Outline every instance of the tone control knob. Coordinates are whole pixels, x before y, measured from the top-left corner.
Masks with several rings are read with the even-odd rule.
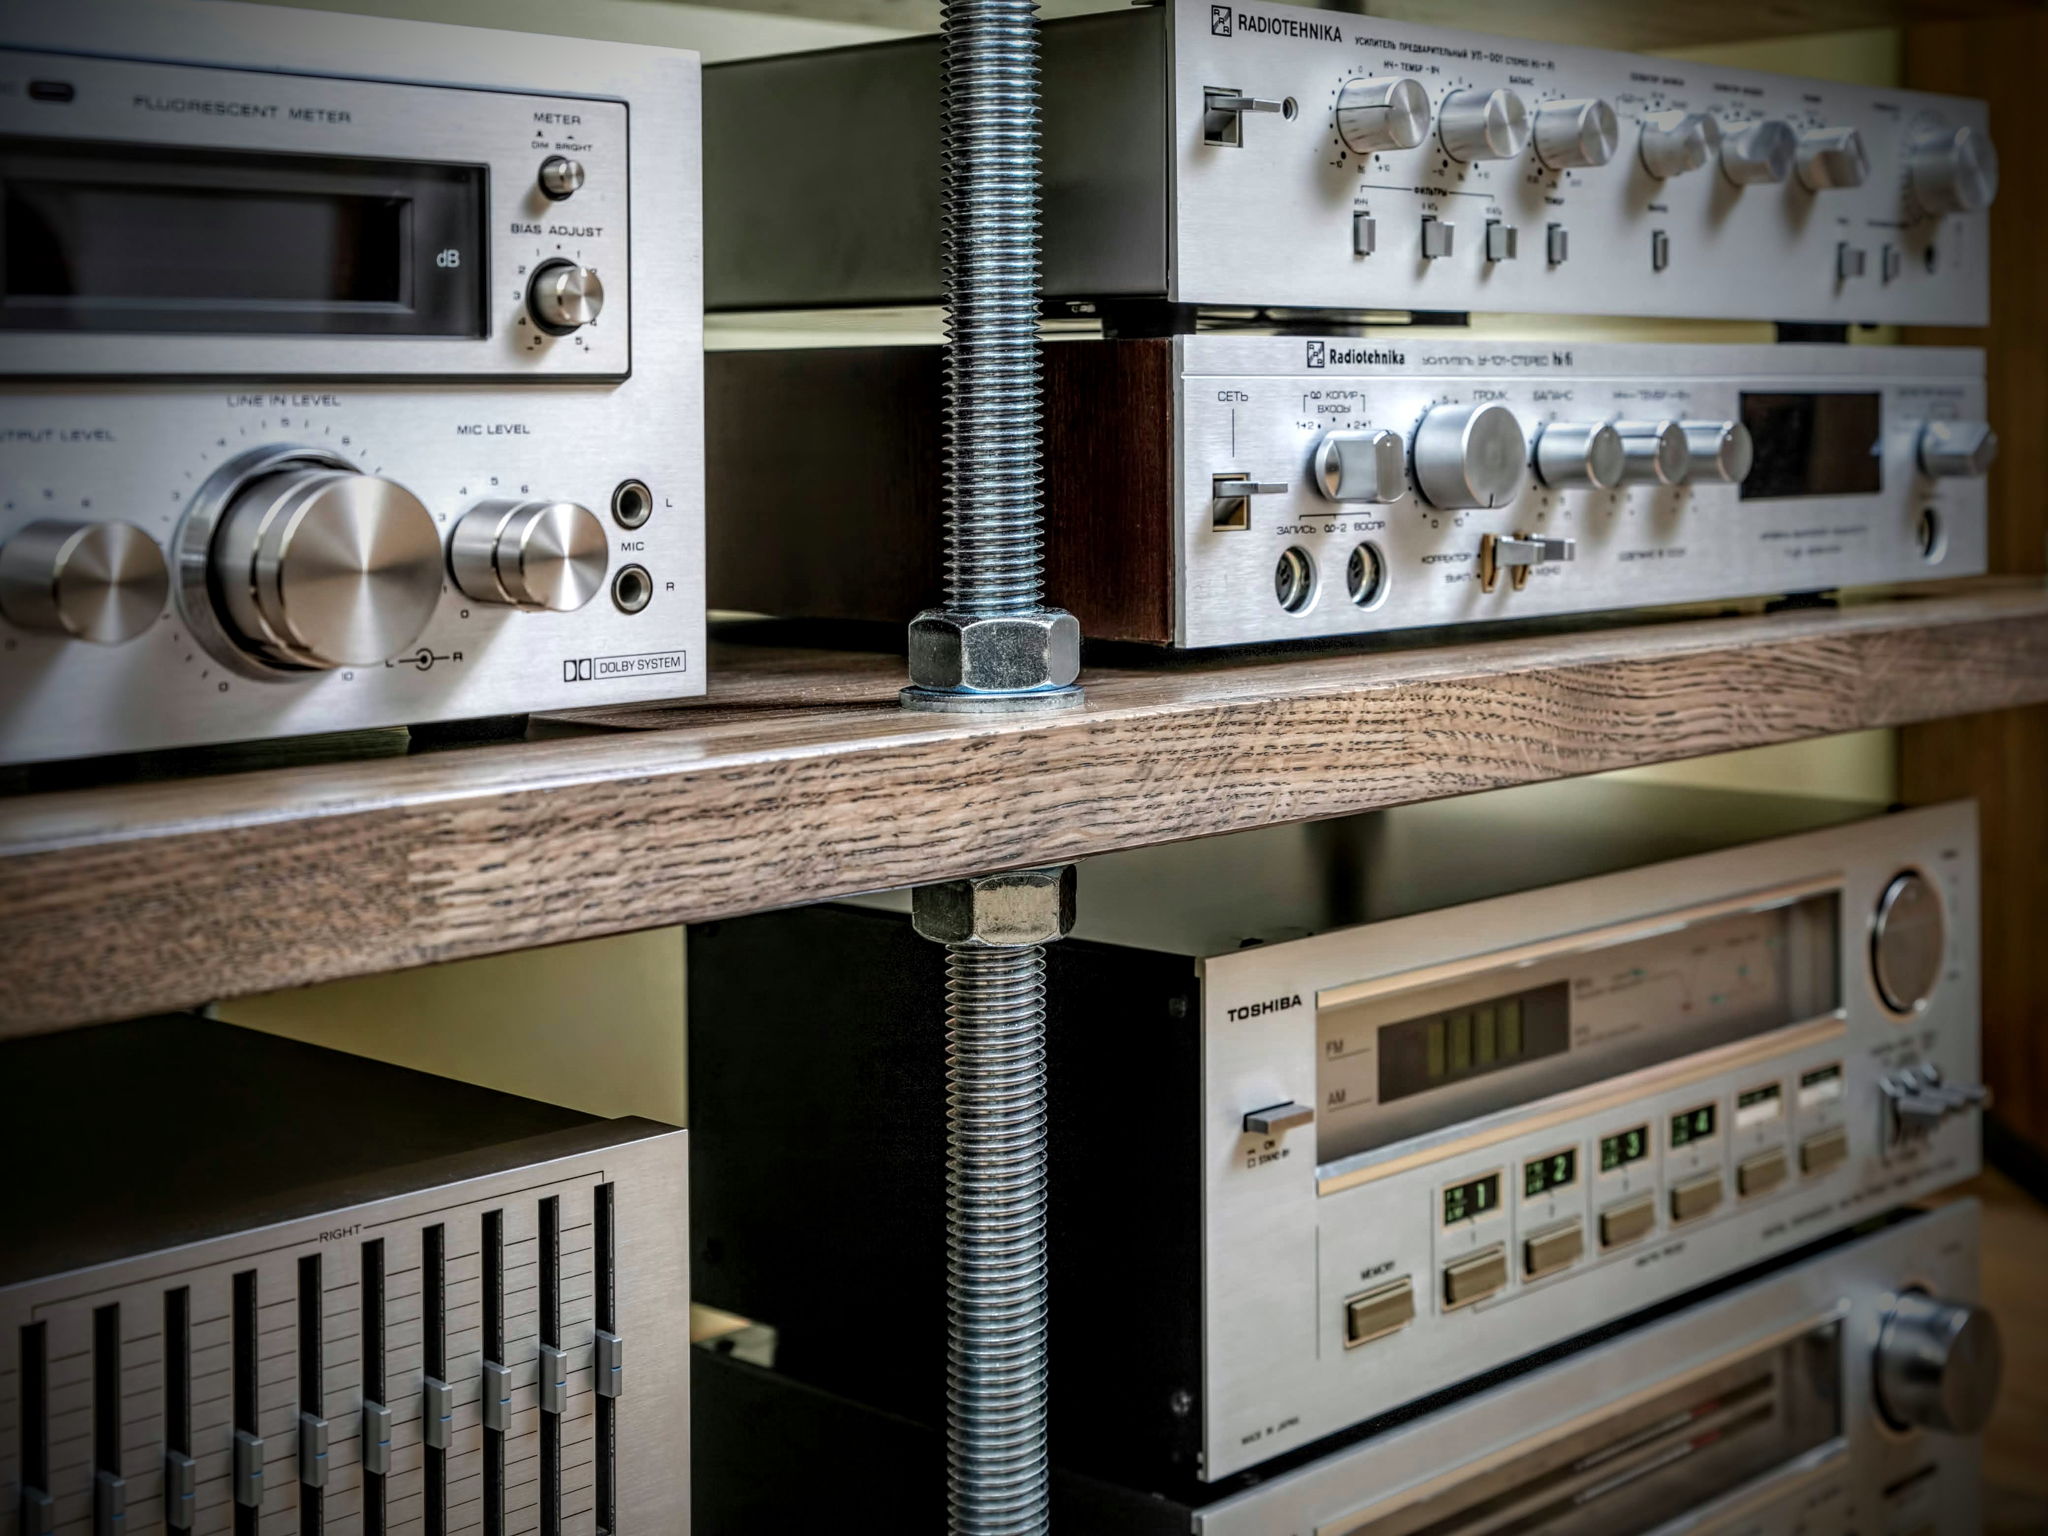
[[[1797,136],[1789,125],[1779,120],[1768,119],[1724,129],[1720,152],[1723,173],[1737,185],[1782,183],[1792,171],[1797,152]]]
[[[219,522],[208,553],[212,589],[230,632],[242,648],[278,666],[320,669],[381,663],[414,645],[437,607],[443,577],[441,537],[430,513],[409,491],[390,481],[325,465],[303,464],[267,474],[235,492]]]
[[[2002,1372],[2002,1343],[1995,1319],[1984,1307],[1939,1299],[1917,1291],[1901,1293],[1880,1330],[1876,1349],[1875,1384],[1879,1408],[1896,1428],[1921,1428],[1958,1435],[1974,1435],[1985,1426],[1996,1400]]]
[[[1739,483],[1748,477],[1754,458],[1754,442],[1748,427],[1740,421],[1685,420],[1680,423],[1685,437],[1689,465],[1688,478],[1694,482]]]
[[[1518,93],[1501,87],[1493,90],[1465,89],[1454,91],[1447,96],[1438,111],[1439,133],[1444,149],[1451,157],[1462,162],[1503,160],[1518,157],[1527,143],[1529,127],[1526,107]]]
[[[1404,150],[1418,147],[1427,135],[1430,118],[1428,95],[1419,82],[1409,76],[1348,80],[1340,90],[1334,115],[1337,135],[1349,151],[1362,155],[1388,150]]]
[[[1603,99],[1594,98],[1541,102],[1536,111],[1532,135],[1537,157],[1547,168],[1558,169],[1599,167],[1609,163],[1619,140],[1619,124],[1612,106]]]
[[[1675,110],[1649,114],[1643,118],[1639,153],[1643,166],[1654,178],[1667,179],[1701,169],[1719,154],[1722,134],[1718,120],[1710,114]]]
[[[1450,509],[1500,507],[1512,500],[1521,488],[1528,458],[1527,442],[1514,412],[1498,401],[1472,405],[1441,405],[1428,410],[1414,436],[1413,445],[1415,476],[1423,496],[1435,507]]]
[[[1388,430],[1330,431],[1319,441],[1313,455],[1312,480],[1329,501],[1387,503],[1399,500],[1405,493],[1405,444],[1399,434]]]
[[[1918,460],[1923,471],[1929,476],[1939,478],[1979,478],[1987,473],[1998,453],[1998,437],[1986,422],[1942,420],[1929,422],[1922,430],[1918,444]]]
[[[474,601],[569,613],[584,606],[604,585],[608,564],[607,539],[601,522],[590,510],[569,501],[536,500],[483,502],[458,521],[449,549],[450,570],[458,587]]]
[[[85,522],[53,519],[31,522],[17,529],[0,548],[0,614],[20,628],[61,634],[98,644],[119,645],[144,633],[162,613],[169,588],[168,568],[160,547],[131,523],[112,521]]]
[[[1795,155],[1796,171],[1801,184],[1811,191],[1854,188],[1863,185],[1869,174],[1869,157],[1860,131],[1852,127],[1826,127],[1806,131],[1798,136]]]
[[[1689,462],[1685,435],[1678,422],[1668,420],[1621,421],[1615,424],[1625,451],[1624,483],[1669,486],[1681,484],[1687,478]]]
[[[1551,422],[1540,427],[1535,449],[1535,464],[1538,477],[1546,487],[1610,490],[1622,484],[1625,471],[1625,446],[1612,422],[1585,423]]]
[[[566,200],[580,190],[586,179],[585,166],[578,160],[560,155],[549,155],[542,163],[537,174],[537,182],[545,197],[555,201]]]
[[[1994,144],[1985,134],[1973,128],[1938,125],[1918,129],[1909,139],[1906,153],[1909,181],[1916,201],[1925,209],[1936,214],[1979,212],[1994,202],[1999,186],[1999,160]]]
[[[533,273],[528,290],[528,311],[537,326],[550,334],[564,335],[596,320],[604,305],[604,285],[595,271],[568,260],[555,259],[542,263]]]
[[[1870,941],[1873,978],[1885,1005],[1898,1014],[1914,1012],[1929,998],[1939,974],[1945,951],[1945,924],[1941,903],[1933,885],[1920,873],[1908,871],[1898,874],[1884,889],[1873,916]]]

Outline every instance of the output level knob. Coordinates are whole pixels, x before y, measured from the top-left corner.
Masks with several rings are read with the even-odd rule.
[[[1450,92],[1438,110],[1439,137],[1447,154],[1462,162],[1504,160],[1519,156],[1528,141],[1529,127],[1527,109],[1520,95],[1504,87],[1490,90],[1470,88]]]
[[[1653,177],[1668,179],[1704,168],[1720,151],[1721,131],[1718,120],[1709,113],[1675,110],[1651,114],[1643,117],[1639,153],[1643,166]]]
[[[1722,169],[1731,181],[1739,185],[1782,183],[1792,171],[1797,152],[1797,136],[1789,125],[1780,120],[1766,119],[1724,130],[1720,152]]]
[[[1958,1435],[1973,1435],[1985,1426],[1996,1400],[2002,1372],[2002,1344],[1995,1318],[1982,1307],[1939,1299],[1917,1291],[1901,1293],[1880,1330],[1875,1361],[1876,1394],[1882,1415],[1898,1428],[1921,1428]]]
[[[1685,420],[1680,423],[1684,435],[1689,465],[1688,478],[1694,482],[1739,483],[1747,477],[1754,460],[1754,442],[1748,427],[1740,421]]]
[[[608,563],[607,541],[601,522],[591,511],[572,502],[539,500],[486,502],[472,509],[457,524],[450,546],[450,569],[458,587],[473,600],[568,613],[582,607],[603,587]]]
[[[1405,493],[1405,445],[1399,434],[1385,430],[1329,431],[1317,444],[1312,461],[1312,481],[1328,500],[1387,503],[1399,500]]]
[[[1348,80],[1339,92],[1335,112],[1335,126],[1340,139],[1349,151],[1362,155],[1388,150],[1407,150],[1420,145],[1426,137],[1430,120],[1429,97],[1418,81],[1407,76]]]
[[[168,568],[160,547],[146,534],[127,522],[51,520],[34,521],[17,529],[0,548],[0,614],[20,628],[56,633],[99,644],[117,645],[143,634],[160,616],[169,590]]]
[[[1545,102],[1538,105],[1533,127],[1533,140],[1537,157],[1547,168],[1555,169],[1598,167],[1610,162],[1619,140],[1619,123],[1612,106],[1603,99],[1593,98]]]
[[[554,259],[542,263],[533,273],[528,286],[528,311],[537,326],[550,334],[564,335],[596,320],[603,309],[605,293],[603,284],[596,271],[568,260]]]
[[[1921,431],[1917,449],[1920,466],[1927,475],[1938,478],[1982,478],[1996,458],[1999,444],[1996,432],[1984,421],[1939,420],[1928,422]]]
[[[1623,440],[1612,423],[1550,422],[1540,428],[1535,447],[1535,463],[1538,477],[1547,487],[1609,490],[1621,485],[1625,470],[1625,450]]]
[[[1795,154],[1796,171],[1801,184],[1811,191],[1854,188],[1862,185],[1869,174],[1869,156],[1860,131],[1853,127],[1826,127],[1806,131],[1798,136]]]
[[[1418,427],[1413,442],[1415,476],[1422,495],[1435,507],[1451,509],[1500,507],[1513,499],[1522,487],[1528,456],[1527,443],[1515,413],[1499,401],[1479,404],[1441,405],[1429,410]]]
[[[1628,483],[1667,486],[1679,485],[1688,477],[1689,465],[1685,434],[1677,422],[1668,420],[1618,422],[1615,426],[1624,446],[1626,466],[1623,479]]]
[[[1909,181],[1916,201],[1925,209],[1936,214],[1974,213],[1990,206],[1998,193],[1999,161],[1993,141],[1975,128],[1938,125],[1919,129],[1909,138],[1906,154]]]

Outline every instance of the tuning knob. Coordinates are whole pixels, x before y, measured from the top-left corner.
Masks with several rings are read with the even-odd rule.
[[[603,587],[608,565],[607,541],[601,522],[591,511],[572,502],[540,500],[486,502],[466,513],[455,528],[449,551],[450,570],[459,588],[474,600],[565,613],[581,608]]]
[[[1685,434],[1677,422],[1669,420],[1617,422],[1616,427],[1625,451],[1624,482],[1673,487],[1687,478],[1689,464]]]
[[[1535,447],[1535,465],[1538,477],[1546,487],[1609,490],[1622,484],[1626,465],[1624,442],[1612,423],[1589,423],[1550,422],[1540,427]]]
[[[556,259],[542,263],[532,275],[528,289],[527,310],[537,326],[550,334],[565,335],[596,320],[604,307],[604,285],[596,272],[571,261]]]
[[[1943,420],[1928,422],[1921,432],[1917,450],[1920,466],[1927,475],[1938,478],[1978,478],[1984,476],[1996,458],[1999,444],[1996,432],[1986,422]]]
[[[1854,127],[1829,127],[1805,131],[1798,136],[1795,153],[1796,171],[1801,184],[1811,191],[1854,188],[1863,185],[1869,173],[1869,158],[1861,133]]]
[[[1533,140],[1537,157],[1549,169],[1601,167],[1610,161],[1619,140],[1619,124],[1611,104],[1596,98],[1545,102],[1538,105],[1533,127]]]
[[[1996,148],[1987,136],[1974,128],[1939,125],[1920,129],[1909,138],[1906,154],[1909,181],[1916,200],[1924,209],[1937,214],[1976,212],[1988,207],[1998,194],[1999,164]]]
[[[1703,168],[1718,154],[1722,142],[1719,121],[1707,112],[1668,111],[1648,115],[1643,118],[1639,154],[1645,170],[1659,179],[1668,179]]]
[[[1438,111],[1439,134],[1446,153],[1462,162],[1505,160],[1519,155],[1527,143],[1529,127],[1526,107],[1520,95],[1502,87],[1494,90],[1462,89],[1448,94]]]
[[[422,634],[437,605],[442,583],[442,543],[432,515],[409,491],[390,481],[320,464],[295,464],[257,479],[235,492],[214,533],[208,553],[212,589],[238,646],[277,666],[320,669],[380,663],[408,649]]]
[[[1958,1435],[1973,1435],[1983,1428],[1996,1401],[2002,1370],[2002,1345],[1996,1321],[1984,1308],[1911,1291],[1901,1294],[1880,1329],[1876,1350],[1875,1385],[1880,1412],[1897,1428],[1921,1428]]]
[[[1427,92],[1410,76],[1348,80],[1340,90],[1334,115],[1337,135],[1349,151],[1362,155],[1380,151],[1413,149],[1427,136],[1430,114]]]
[[[1782,183],[1792,171],[1797,153],[1797,137],[1789,124],[1773,119],[1767,119],[1724,130],[1720,153],[1722,168],[1729,179],[1739,185]]]
[[[20,628],[58,633],[99,644],[116,645],[135,638],[151,626],[162,612],[169,587],[168,569],[161,548],[141,530],[126,522],[42,520],[19,527],[0,548],[0,613]]]
[[[1714,421],[1688,420],[1680,423],[1685,439],[1689,465],[1688,478],[1695,482],[1739,483],[1747,477],[1754,459],[1754,440],[1747,426],[1739,421]]]
[[[1512,500],[1521,488],[1526,467],[1528,443],[1512,410],[1497,401],[1474,405],[1440,405],[1429,410],[1415,432],[1413,447],[1416,480],[1423,495],[1435,507],[1449,509],[1498,507]]]
[[[1313,456],[1312,481],[1329,501],[1387,503],[1399,500],[1405,493],[1405,444],[1399,434],[1388,430],[1368,431],[1330,431],[1319,441]]]

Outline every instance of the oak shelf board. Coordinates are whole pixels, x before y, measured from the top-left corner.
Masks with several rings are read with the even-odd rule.
[[[1423,645],[1170,658],[1090,668],[1086,706],[1063,714],[984,717],[907,714],[896,706],[900,656],[728,645],[713,651],[710,698],[699,705],[582,714],[610,728],[471,748],[12,795],[0,802],[0,1035],[126,1017],[243,994],[793,904],[953,876],[1786,741],[2048,700],[2048,584],[2004,580],[1849,606],[1657,621]]]

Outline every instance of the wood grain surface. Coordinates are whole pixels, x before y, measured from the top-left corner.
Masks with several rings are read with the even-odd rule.
[[[58,1027],[330,979],[790,904],[969,873],[1912,720],[2048,700],[2048,587],[1996,583],[1845,608],[1744,614],[1440,644],[1181,659],[1089,670],[1086,707],[1044,716],[972,717],[907,714],[895,705],[901,658],[727,645],[714,653],[712,693],[703,705],[601,717],[613,730],[450,751],[18,795],[0,801],[0,1034]]]

